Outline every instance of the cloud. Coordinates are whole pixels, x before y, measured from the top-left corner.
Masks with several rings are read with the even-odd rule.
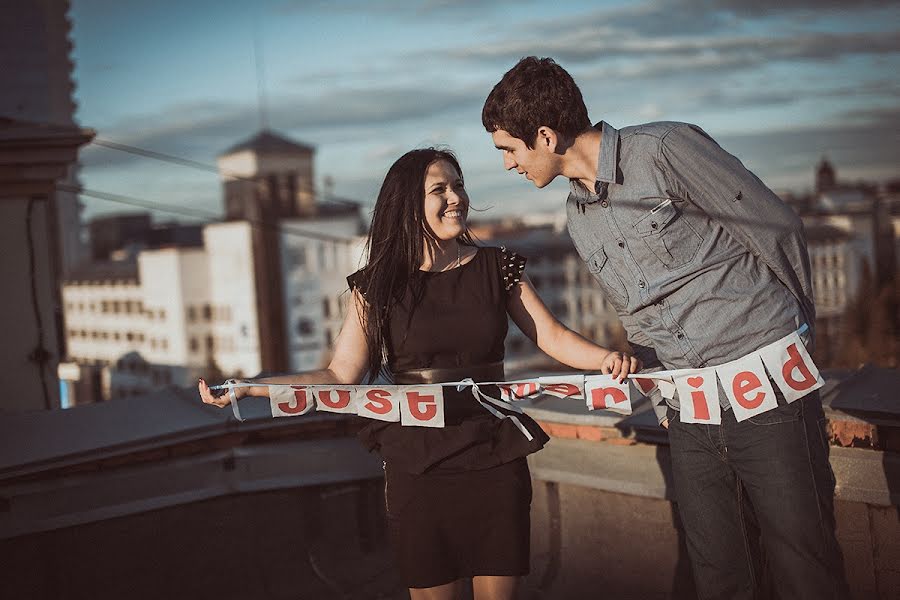
[[[689,11],[725,11],[748,16],[764,16],[779,13],[787,13],[805,11],[818,13],[842,11],[852,11],[856,12],[869,9],[895,6],[896,2],[892,0],[855,0],[851,3],[846,0],[755,0],[751,1],[741,0],[675,0],[672,4]]]
[[[486,44],[448,51],[450,55],[464,60],[479,61],[489,60],[510,63],[526,55],[551,56],[562,62],[577,63],[594,63],[616,59],[640,59],[633,67],[633,73],[643,77],[659,75],[669,69],[685,66],[703,69],[720,69],[724,67],[745,67],[761,65],[776,60],[829,60],[850,55],[885,55],[900,52],[900,32],[833,33],[817,32],[777,37],[763,35],[649,38],[620,35],[605,31],[587,35],[583,32],[576,32],[562,38],[536,44],[531,40],[508,40],[494,44]]]
[[[834,116],[827,124],[738,134],[724,134],[717,137],[725,149],[739,157],[769,185],[783,187],[811,186],[814,166],[821,156],[826,153],[838,168],[853,171],[865,170],[876,178],[900,177],[900,147],[896,142],[900,128],[900,108],[892,106],[849,110]]]
[[[269,120],[280,132],[326,130],[329,137],[348,131],[358,138],[370,127],[382,127],[411,120],[429,118],[482,102],[483,90],[460,87],[452,89],[398,86],[378,88],[333,88],[315,97],[282,97],[273,101],[268,111]],[[157,114],[138,116],[108,127],[90,124],[99,129],[97,137],[141,148],[211,163],[215,156],[243,136],[247,136],[258,129],[258,112],[254,106],[211,102],[169,106]],[[90,146],[82,154],[82,164],[87,167],[119,166],[143,159],[134,155]]]

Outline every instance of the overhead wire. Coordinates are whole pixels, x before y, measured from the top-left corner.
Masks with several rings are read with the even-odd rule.
[[[221,215],[215,212],[170,205],[138,198],[129,195],[117,194],[85,188],[81,186],[61,182],[56,185],[59,190],[103,200],[142,208],[150,210],[203,220],[208,223],[221,222]],[[295,227],[291,225],[278,224],[252,219],[241,219],[256,227],[298,237],[308,238],[333,243],[350,244],[354,243],[354,238],[325,234]]]
[[[68,184],[60,183],[58,189],[98,199],[186,217],[202,219],[208,222],[218,222],[222,219],[219,213],[164,204],[127,195],[111,193]],[[94,138],[90,144],[139,156],[220,175],[232,179],[258,183],[258,178],[248,177],[222,170],[215,166],[198,161],[101,138]],[[305,237],[329,242],[349,244],[353,242],[353,238],[324,234],[303,229],[288,225],[280,225],[252,219],[242,219],[256,227],[280,232],[299,237]]]

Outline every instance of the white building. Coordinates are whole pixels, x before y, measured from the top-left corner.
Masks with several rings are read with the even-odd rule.
[[[226,222],[204,225],[202,246],[176,245],[139,251],[136,263],[104,263],[83,268],[64,287],[71,364],[63,370],[74,391],[80,378],[99,380],[99,396],[104,399],[141,393],[159,385],[193,386],[198,377],[252,377],[259,374],[315,369],[327,365],[345,313],[346,276],[359,268],[364,241],[359,235],[361,226],[358,204],[350,202],[315,202],[312,183],[312,149],[265,131],[225,152],[219,160],[225,190]],[[79,402],[91,401],[91,394],[83,391]]]

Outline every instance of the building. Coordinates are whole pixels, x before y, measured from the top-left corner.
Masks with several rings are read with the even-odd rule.
[[[0,117],[38,124],[74,127],[76,105],[73,99],[74,85],[72,78],[73,63],[70,58],[72,44],[69,38],[71,23],[68,17],[69,0],[36,0],[25,2],[5,0],[0,11],[0,87],[4,91],[0,95]],[[58,238],[59,270],[64,275],[87,258],[86,246],[82,238],[80,218],[82,208],[75,192],[57,189],[52,196],[55,225],[54,237]],[[61,181],[71,186],[78,186],[77,165],[74,159],[67,167]]]
[[[475,224],[472,229],[477,238],[485,240],[494,245],[502,245],[527,257],[526,273],[543,301],[560,321],[586,338],[606,347],[624,347],[626,336],[615,310],[605,297],[600,287],[575,249],[567,233],[560,230],[560,221],[553,215],[542,221],[532,218],[532,226],[517,221]],[[511,320],[506,343],[506,366],[508,372],[536,369],[554,368],[560,366],[544,355]]]
[[[891,191],[889,186],[878,186],[862,183],[851,184],[839,181],[835,168],[824,158],[815,169],[815,195],[793,205],[802,218],[807,236],[817,313],[818,337],[816,359],[823,365],[832,365],[840,362],[842,346],[847,344],[849,335],[865,335],[846,321],[846,315],[851,305],[859,300],[860,294],[867,294],[866,301],[877,301],[881,290],[892,287],[896,279],[898,248],[896,218],[896,193]]]
[[[314,149],[308,145],[288,139],[268,130],[264,130],[226,150],[218,159],[224,190],[226,223],[207,228],[206,238],[216,278],[213,282],[215,298],[228,280],[230,262],[222,259],[228,253],[236,261],[251,259],[253,279],[244,278],[236,289],[232,286],[228,293],[237,297],[248,322],[253,321],[260,362],[258,371],[277,372],[304,370],[323,366],[338,331],[343,314],[340,296],[346,288],[345,276],[358,268],[361,246],[357,238],[363,227],[358,203],[330,199],[326,202],[317,201],[313,172]],[[225,372],[233,363],[223,356]]]
[[[163,385],[193,386],[199,376],[216,379],[321,368],[327,365],[346,310],[346,275],[358,269],[363,245],[359,205],[348,201],[317,202],[312,193],[312,148],[264,131],[227,151],[219,159],[223,180],[226,221],[202,225],[152,225],[148,215],[116,215],[96,220],[90,228],[99,234],[92,242],[93,256],[104,259],[75,271],[64,287],[70,364],[63,366],[64,377],[76,404],[137,395]]]

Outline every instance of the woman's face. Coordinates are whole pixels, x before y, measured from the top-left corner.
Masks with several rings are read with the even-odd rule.
[[[456,238],[466,232],[466,220],[469,204],[469,200],[460,175],[451,163],[445,160],[438,160],[430,164],[426,172],[424,190],[424,215],[427,226],[438,240],[448,241]]]

